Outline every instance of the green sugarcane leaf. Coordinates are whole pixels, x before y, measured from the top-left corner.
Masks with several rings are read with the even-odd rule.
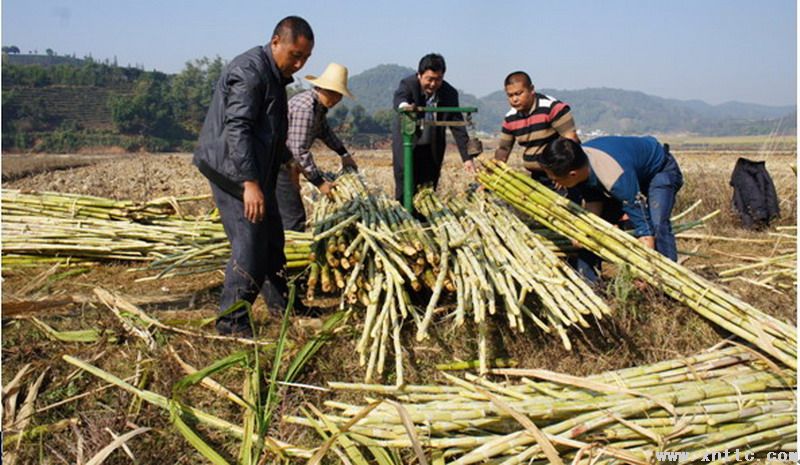
[[[290,316],[292,312],[296,293],[296,288],[294,284],[290,284],[287,305],[282,320],[270,377],[270,381],[261,424],[261,433],[264,434],[270,425],[271,418],[279,401],[277,394],[277,383],[281,365],[283,354],[287,344]]]
[[[227,461],[200,437],[181,417],[182,408],[177,402],[170,400],[170,420],[179,432],[198,452],[215,465],[230,465]]]
[[[291,362],[284,379],[285,382],[293,382],[303,367],[326,342],[330,340],[335,330],[346,320],[349,315],[349,311],[338,311],[327,318],[318,334],[305,344]]]
[[[64,279],[69,277],[76,276],[87,273],[92,269],[88,268],[83,268],[77,268],[58,273],[48,278],[48,283],[53,283]]]
[[[240,309],[244,308],[248,315],[249,320],[252,322],[251,304],[244,300],[239,300],[236,302],[227,309],[220,313],[216,318],[221,318],[237,311]]]
[[[239,456],[239,463],[242,465],[252,465],[260,450],[254,451],[253,435],[256,429],[257,411],[251,408],[245,410],[243,417],[243,440],[241,444]],[[260,372],[257,368],[249,371],[244,382],[243,396],[248,405],[258,406],[258,385]]]
[[[249,351],[239,351],[216,361],[192,374],[185,376],[173,385],[173,397],[177,397],[187,388],[200,382],[205,378],[214,374],[225,370],[233,366],[246,366],[248,363]]]
[[[35,317],[32,317],[31,320],[37,328],[44,332],[47,337],[53,340],[64,342],[96,342],[102,339],[108,333],[107,340],[110,342],[116,342],[117,339],[106,331],[94,329],[63,331],[56,330]]]

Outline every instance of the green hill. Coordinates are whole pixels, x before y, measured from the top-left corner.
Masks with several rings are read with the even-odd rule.
[[[113,96],[131,95],[132,86],[130,86],[109,88],[104,87],[82,86],[10,87],[4,88],[3,104],[11,102],[24,102],[24,106],[28,108],[39,108],[38,129],[43,131],[54,130],[66,123],[89,130],[110,131],[114,129],[111,110],[108,99]]]
[[[392,64],[390,65],[380,65],[349,78],[348,86],[356,96],[356,100],[343,99],[342,103],[350,107],[361,105],[369,115],[381,110],[391,109],[393,94],[402,79],[415,72],[412,68]]]
[[[175,75],[97,62],[88,58],[73,64],[61,62],[26,64],[9,64],[21,56],[5,54],[2,70],[2,150],[61,152],[71,152],[85,147],[118,146],[131,150],[163,151],[168,150],[192,150],[210,101],[213,86],[224,63],[220,58],[212,60],[205,58],[188,63],[183,71]],[[42,59],[64,57],[46,56]]]
[[[71,57],[31,55],[3,54],[2,81],[2,146],[4,150],[70,151],[93,145],[119,145],[131,149],[166,150],[170,149],[191,150],[210,101],[212,88],[224,64],[220,58],[197,60],[175,75],[96,62],[90,58],[79,60]],[[672,100],[620,89],[596,88],[577,90],[539,90],[571,105],[579,128],[586,133],[596,131],[615,134],[680,133],[703,135],[737,135],[792,134],[796,133],[796,108],[792,106],[777,107],[735,102],[715,106],[697,100],[689,101]],[[336,108],[331,116],[349,141],[370,132],[385,137],[392,120],[391,105],[393,94],[400,80],[415,72],[412,68],[385,63],[351,77],[349,85],[357,100],[343,100],[343,108]],[[461,105],[479,107],[479,112],[474,117],[477,129],[493,134],[497,132],[508,107],[503,91],[499,90],[481,98],[460,90]]]

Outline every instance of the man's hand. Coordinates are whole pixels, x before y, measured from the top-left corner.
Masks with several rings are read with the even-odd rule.
[[[463,162],[464,169],[467,174],[471,175],[475,175],[476,171],[475,165],[473,160],[471,159],[470,159]]]
[[[642,236],[638,238],[639,242],[640,242],[646,246],[651,249],[655,249],[655,237],[653,236]]]
[[[243,200],[244,206],[244,215],[246,219],[252,223],[257,223],[263,220],[265,212],[265,205],[263,192],[258,182],[254,181],[244,181],[244,188]]]
[[[290,181],[295,188],[299,191],[301,187],[300,186],[300,176],[302,172],[302,169],[299,164],[293,162],[289,167],[289,175]]]
[[[345,171],[348,169],[352,169],[356,171],[358,171],[358,167],[353,157],[348,153],[347,153],[341,157],[341,161],[342,167]]]
[[[415,112],[417,108],[416,104],[405,102],[401,102],[398,107],[401,111],[411,112]]]
[[[328,197],[331,197],[332,191],[332,190],[336,185],[334,182],[326,181],[318,187],[321,193]]]

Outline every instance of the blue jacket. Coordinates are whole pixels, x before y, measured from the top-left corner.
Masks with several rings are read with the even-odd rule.
[[[586,184],[590,189],[601,190],[611,197],[620,201],[625,212],[629,217],[635,228],[635,237],[654,235],[654,230],[649,214],[645,194],[652,179],[663,167],[666,155],[661,144],[654,137],[631,137],[610,136],[593,139],[581,145],[589,158],[590,174]]]

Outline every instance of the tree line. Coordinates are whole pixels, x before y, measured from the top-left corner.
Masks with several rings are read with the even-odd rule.
[[[121,67],[84,58],[80,66],[61,64],[49,66],[4,64],[2,68],[3,91],[2,96],[2,149],[32,150],[66,152],[99,143],[117,142],[125,149],[161,151],[177,150],[188,151],[192,150],[211,100],[213,89],[225,64],[221,58],[204,58],[187,62],[182,72],[172,75],[154,71],[148,72],[138,68]],[[109,89],[106,105],[114,130],[113,134],[90,127],[76,115],[57,115],[44,98],[23,98],[20,88],[52,88],[61,86],[74,87],[86,87],[85,92],[91,94],[94,88]],[[330,125],[347,141],[352,141],[357,134],[367,133],[385,135],[390,133],[393,115],[391,111],[380,111],[371,116],[360,106],[349,108],[340,105],[329,114]],[[287,89],[290,95],[304,90],[298,84]],[[77,106],[82,105],[80,101],[70,102]]]

